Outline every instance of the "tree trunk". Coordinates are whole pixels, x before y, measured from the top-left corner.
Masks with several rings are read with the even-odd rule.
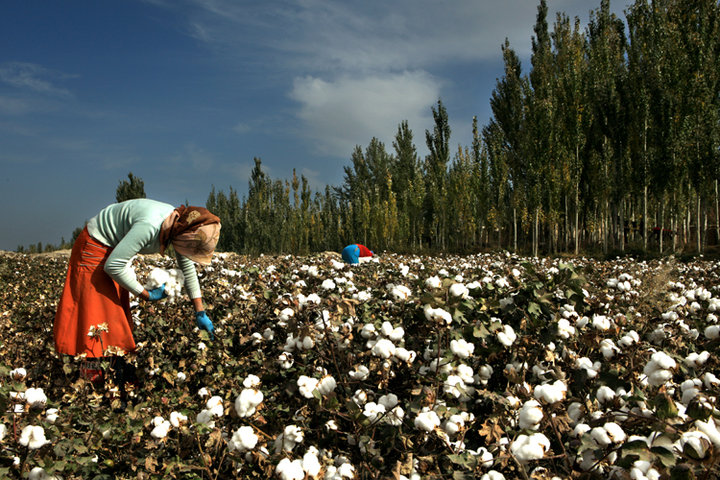
[[[513,207],[513,251],[517,252],[517,207]]]
[[[662,198],[661,197],[660,214],[659,237],[659,250],[662,255],[663,251],[663,241],[664,237],[663,233],[664,227],[664,203]]]
[[[718,196],[718,178],[715,181],[715,195],[716,193],[715,202],[716,214],[715,218],[716,234],[716,244],[720,244],[720,202]]]
[[[576,181],[575,196],[575,248],[574,250],[576,256],[579,252],[579,234],[580,230],[579,225],[579,183],[580,182]]]
[[[696,243],[698,253],[702,253],[701,230],[701,200],[699,190],[697,193],[697,230],[696,234],[697,238]]]
[[[646,253],[647,251],[647,234],[648,230],[647,221],[647,185],[644,186],[643,210],[643,248]]]
[[[620,210],[619,215],[619,228],[620,248],[621,252],[625,252],[625,211],[624,213],[625,207],[625,201],[623,197],[620,201],[620,207],[619,205]]]
[[[538,243],[540,243],[539,238],[538,239],[540,232],[539,228],[540,218],[540,207],[535,207],[535,223],[533,235],[533,256],[537,258],[538,248]]]

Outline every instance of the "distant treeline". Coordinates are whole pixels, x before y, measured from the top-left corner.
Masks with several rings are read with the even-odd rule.
[[[539,3],[534,31],[529,74],[523,74],[518,56],[507,41],[502,47],[504,70],[490,98],[492,115],[487,125],[480,127],[474,118],[472,145],[451,147],[448,114],[441,100],[432,108],[435,127],[424,135],[429,154],[420,159],[407,121],[400,122],[390,150],[375,137],[364,149],[358,145],[353,152],[341,186],[312,192],[305,177],[293,173],[292,180],[271,180],[256,157],[247,195],[240,199],[236,190],[210,192],[206,206],[223,220],[219,249],[244,253],[304,253],[339,249],[350,243],[362,243],[376,251],[472,252],[480,249],[505,248],[532,254],[632,251],[702,251],[718,242],[720,151],[720,2],[713,0],[638,0],[626,10],[626,22],[611,13],[606,0],[591,15],[588,27],[582,32],[579,20],[559,14],[549,29],[546,0]]]
[[[534,253],[641,250],[701,250],[718,241],[718,179],[720,168],[720,5],[715,1],[660,0],[652,2],[638,1],[626,11],[627,24],[610,12],[607,0],[592,13],[588,28],[581,32],[579,20],[558,14],[551,31],[548,26],[546,1],[540,2],[532,42],[531,71],[524,76],[518,56],[506,41],[502,49],[505,67],[491,96],[492,118],[482,129],[473,118],[473,145],[451,148],[448,114],[441,100],[433,109],[434,129],[424,133],[429,155],[419,159],[408,122],[400,123],[390,151],[374,137],[366,148],[355,147],[341,187],[327,187],[321,192],[311,192],[305,177],[274,181],[263,172],[260,159],[256,158],[247,196],[240,200],[236,190],[210,192],[206,206],[223,218],[221,248],[246,253],[300,253],[337,249],[356,241],[378,251],[470,251],[486,248],[506,248]]]

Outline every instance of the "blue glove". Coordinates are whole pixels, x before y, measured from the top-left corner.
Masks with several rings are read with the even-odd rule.
[[[207,331],[211,339],[214,339],[214,327],[212,322],[205,311],[196,312],[196,322],[198,327]]]
[[[149,295],[149,300],[152,301],[156,301],[167,297],[167,293],[165,291],[165,284],[162,285],[154,289],[148,291]]]

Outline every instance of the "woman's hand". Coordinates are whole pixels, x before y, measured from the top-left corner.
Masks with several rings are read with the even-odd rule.
[[[212,321],[204,310],[196,312],[196,322],[198,327],[207,331],[211,339],[214,339],[214,327]]]
[[[167,293],[165,291],[165,284],[161,285],[161,286],[154,289],[148,291],[148,296],[147,300],[153,301],[157,301],[167,297]]]

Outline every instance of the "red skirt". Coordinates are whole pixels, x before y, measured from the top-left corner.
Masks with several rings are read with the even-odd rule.
[[[57,352],[74,356],[84,354],[88,357],[95,358],[104,356],[109,347],[114,347],[111,351],[119,349],[125,352],[134,351],[136,346],[132,334],[132,324],[129,302],[129,292],[114,281],[104,270],[105,263],[112,250],[91,237],[85,227],[74,243],[69,263],[65,284],[55,317],[54,328],[55,347]],[[90,336],[92,326],[96,332]]]

